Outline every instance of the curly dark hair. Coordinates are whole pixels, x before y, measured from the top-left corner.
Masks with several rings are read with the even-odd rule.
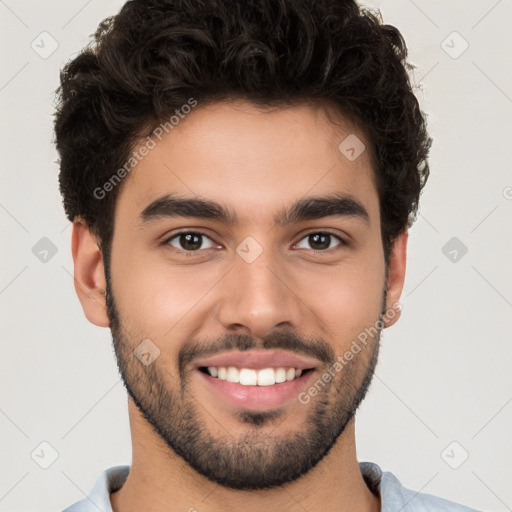
[[[379,194],[382,240],[387,267],[392,244],[398,235],[415,221],[420,193],[429,175],[428,156],[432,140],[427,134],[425,117],[413,92],[408,73],[414,67],[406,61],[407,49],[402,36],[395,27],[383,24],[380,12],[359,7],[354,0],[134,0],[126,2],[117,15],[101,21],[90,45],[61,70],[55,118],[55,141],[60,157],[59,182],[67,218],[72,221],[80,217],[99,239],[104,256],[109,253],[113,234],[115,200],[120,187],[116,187],[101,200],[94,194],[127,160],[136,143],[193,97],[199,105],[241,99],[263,107],[289,106],[321,101],[330,102],[362,130],[370,144],[370,155]]]

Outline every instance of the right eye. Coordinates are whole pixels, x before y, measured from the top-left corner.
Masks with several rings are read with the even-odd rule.
[[[209,249],[214,247],[213,241],[204,233],[193,231],[184,231],[175,234],[168,238],[162,243],[165,245],[170,245],[179,250],[189,252],[197,252],[202,249],[204,250]],[[208,247],[203,247],[203,239],[208,239],[212,244]]]

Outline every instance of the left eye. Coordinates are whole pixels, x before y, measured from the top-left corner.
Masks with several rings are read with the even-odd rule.
[[[316,250],[322,250],[331,249],[331,243],[335,238],[339,243],[336,245],[341,245],[345,242],[341,238],[333,234],[325,232],[320,232],[316,233],[312,233],[303,238],[306,242],[313,246],[312,248]],[[297,246],[300,248],[306,248],[308,247],[303,247]]]

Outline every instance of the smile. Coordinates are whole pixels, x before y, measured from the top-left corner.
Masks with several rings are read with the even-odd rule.
[[[292,367],[286,368],[282,367],[276,368],[269,367],[258,370],[249,368],[239,368],[232,366],[225,367],[221,366],[217,367],[211,366],[199,368],[203,373],[207,373],[211,376],[218,379],[233,383],[238,383],[245,386],[270,386],[294,380],[302,375],[303,371],[302,369]],[[307,368],[304,372],[308,372]]]

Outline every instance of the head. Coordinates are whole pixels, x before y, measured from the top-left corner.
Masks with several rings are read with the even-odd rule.
[[[110,328],[121,376],[139,413],[171,451],[199,473],[220,484],[237,489],[267,488],[298,479],[326,456],[344,432],[367,391],[376,364],[381,330],[399,319],[397,306],[404,280],[406,241],[429,170],[427,160],[431,140],[409,81],[406,45],[397,29],[350,1],[319,0],[243,1],[128,1],[118,15],[102,22],[92,44],[66,65],[61,75],[55,129],[61,167],[60,186],[68,219],[74,222],[73,245],[77,291],[89,321]],[[278,350],[306,358],[310,365],[301,382],[308,392],[277,406],[237,406],[218,398],[200,361],[229,351]]]

